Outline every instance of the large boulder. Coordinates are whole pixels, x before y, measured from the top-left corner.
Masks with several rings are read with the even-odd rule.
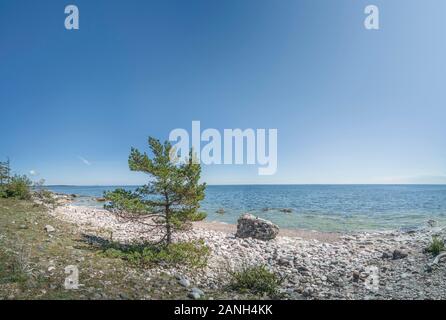
[[[279,232],[279,227],[271,222],[267,220],[256,217],[250,214],[244,214],[238,219],[237,230],[236,236],[240,238],[247,238],[249,237],[262,240],[270,240],[275,238]]]

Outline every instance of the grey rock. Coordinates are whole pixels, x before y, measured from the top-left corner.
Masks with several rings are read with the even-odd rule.
[[[191,289],[191,293],[192,292],[199,294],[200,296],[204,296],[204,293],[201,289],[194,287]]]
[[[304,297],[308,297],[313,295],[314,291],[315,290],[311,287],[306,287],[303,291],[302,293]]]
[[[97,300],[102,299],[102,295],[100,293],[96,293],[93,295],[93,299]]]
[[[309,272],[309,269],[307,267],[303,266],[298,266],[297,269],[300,273]]]
[[[188,279],[184,278],[180,279],[178,282],[181,286],[185,287],[189,287],[190,285],[190,281]]]
[[[175,273],[174,276],[177,280],[182,280],[180,279],[184,278],[181,274],[177,273]]]
[[[189,292],[188,295],[188,297],[195,300],[200,299],[201,295],[196,292]]]
[[[127,294],[123,293],[121,293],[119,294],[119,298],[120,298],[124,300],[130,300],[130,298]]]
[[[432,228],[437,226],[438,222],[435,220],[431,219],[427,221],[428,226]]]
[[[292,260],[291,260],[284,258],[279,258],[278,260],[278,264],[282,266],[292,266],[293,264]]]
[[[388,252],[383,252],[382,255],[382,259],[389,259],[393,258],[393,254]]]
[[[393,260],[396,260],[406,258],[408,255],[408,253],[402,250],[396,249],[393,252]]]
[[[44,228],[48,233],[55,232],[55,228],[54,227],[50,225],[46,225]]]

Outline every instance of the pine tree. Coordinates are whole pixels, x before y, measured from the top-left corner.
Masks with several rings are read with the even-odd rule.
[[[126,219],[135,221],[147,226],[160,229],[162,233],[161,241],[168,245],[172,243],[172,233],[176,230],[193,221],[203,220],[206,215],[198,211],[200,207],[200,201],[204,199],[206,185],[199,183],[201,171],[201,166],[192,160],[192,150],[190,154],[189,159],[186,163],[180,163],[170,155],[175,154],[171,145],[167,140],[163,145],[159,140],[150,137],[148,143],[153,154],[153,158],[132,147],[129,159],[129,166],[130,170],[144,173],[149,175],[149,183],[133,192],[122,189],[117,189],[104,195],[108,203],[104,207]]]

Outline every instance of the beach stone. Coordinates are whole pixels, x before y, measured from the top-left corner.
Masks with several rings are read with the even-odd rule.
[[[279,227],[271,222],[267,220],[256,217],[250,214],[243,214],[238,220],[236,237],[243,238],[253,238],[261,240],[271,240],[275,238],[279,232]]]
[[[184,287],[189,287],[190,285],[190,281],[188,279],[184,278],[183,278],[179,280],[179,284]]]
[[[188,297],[194,300],[196,300],[200,299],[200,295],[196,292],[189,292],[188,295]]]
[[[288,257],[282,257],[278,259],[278,264],[282,266],[293,266],[293,259]]]
[[[395,251],[394,249],[393,256],[393,260],[396,260],[406,258],[408,255],[408,253],[402,250],[396,249]]]
[[[438,224],[439,223],[435,220],[431,219],[427,221],[428,226],[432,228],[436,227]]]
[[[50,225],[46,225],[44,228],[48,233],[55,232],[55,228],[54,227]]]
[[[201,289],[194,287],[193,287],[188,294],[188,297],[195,300],[199,299],[205,295],[203,291]]]
[[[311,287],[306,287],[303,291],[302,293],[304,297],[308,297],[313,295],[314,291],[315,290]]]
[[[204,292],[200,289],[195,287],[191,289],[191,292],[194,292],[201,296],[204,296]]]
[[[119,293],[119,298],[125,300],[129,300],[131,299],[130,296],[126,295],[128,294],[123,293]]]

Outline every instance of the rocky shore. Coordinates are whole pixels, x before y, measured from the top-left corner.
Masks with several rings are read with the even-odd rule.
[[[281,232],[275,239],[267,241],[236,237],[233,226],[214,223],[197,223],[193,229],[176,234],[175,241],[185,241],[201,239],[212,249],[208,264],[204,269],[191,271],[184,268],[176,268],[159,266],[145,271],[149,275],[162,272],[176,277],[181,285],[194,288],[191,292],[196,297],[204,295],[207,290],[217,290],[228,283],[228,271],[252,264],[263,264],[286,279],[281,290],[285,298],[292,299],[446,299],[446,259],[435,265],[431,264],[434,257],[425,251],[433,236],[440,236],[443,240],[446,235],[446,228],[436,227],[434,222],[430,221],[426,226],[418,230],[383,232],[364,232],[344,235],[336,234],[330,235],[313,232],[289,232]],[[138,225],[122,222],[106,210],[71,205],[68,200],[62,205],[49,211],[51,216],[75,224],[86,234],[105,236],[110,235],[115,241],[126,242],[156,238],[157,234],[148,234]]]

